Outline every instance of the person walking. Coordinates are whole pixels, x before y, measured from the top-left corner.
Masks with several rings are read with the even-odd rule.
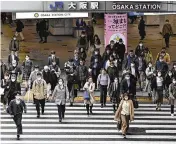
[[[40,21],[39,24],[38,30],[39,32],[39,36],[41,40],[40,39],[39,43],[47,43],[47,38],[49,34],[48,30],[48,26],[46,20],[44,19]],[[43,42],[43,38],[44,36],[44,40]]]
[[[106,106],[107,93],[107,89],[108,89],[110,84],[110,80],[109,76],[106,71],[105,69],[102,69],[100,74],[98,75],[97,82],[97,88],[100,88],[100,98],[101,108],[103,108],[103,106]]]
[[[6,108],[7,102],[8,98],[7,100],[8,92],[8,91],[6,87],[8,86],[10,81],[10,77],[9,73],[6,72],[4,75],[4,77],[1,81],[1,88],[5,90],[4,91],[1,95],[1,103],[3,104],[3,108],[4,112],[6,112]]]
[[[14,100],[10,101],[10,103],[8,107],[7,112],[10,114],[14,121],[16,125],[17,129],[17,140],[20,140],[20,135],[23,134],[22,121],[21,123],[22,119],[23,110],[25,114],[27,111],[26,105],[24,101],[21,99],[20,98],[20,93],[17,93]]]
[[[169,86],[169,95],[171,107],[171,116],[174,117],[174,105],[176,105],[176,78],[173,78],[173,80],[171,84]]]
[[[12,40],[10,42],[9,47],[9,51],[14,51],[16,56],[18,55],[19,48],[20,46],[19,47],[19,42],[16,38],[16,36],[14,36]]]
[[[88,50],[89,44],[87,40],[86,33],[85,31],[82,31],[80,37],[78,39],[76,48],[77,47],[79,48],[77,49],[84,48],[84,50]]]
[[[4,79],[4,76],[6,72],[8,69],[8,68],[5,63],[1,60],[0,61],[1,74],[1,80]]]
[[[93,106],[93,105],[95,102],[94,93],[95,87],[95,83],[93,83],[93,81],[92,77],[89,77],[87,82],[85,84],[83,88],[84,92],[84,104],[86,104],[87,115],[89,116],[89,111],[90,109],[90,114],[93,114],[92,110]]]
[[[51,54],[48,58],[48,65],[52,65],[52,64],[54,61],[59,68],[60,66],[60,61],[59,57],[56,57],[56,55],[55,51],[51,51]]]
[[[163,102],[163,97],[164,83],[164,79],[163,79],[161,71],[160,70],[157,74],[156,78],[153,78],[151,88],[152,92],[155,92],[153,93],[153,97],[154,103],[158,104],[157,105],[156,108],[157,112],[158,110],[161,111],[161,105]]]
[[[9,54],[8,59],[8,66],[11,66],[13,61],[15,60],[18,64],[19,60],[18,56],[16,56],[14,51],[11,51],[11,54]]]
[[[34,97],[34,102],[36,106],[37,114],[37,118],[40,118],[40,106],[41,104],[42,111],[41,111],[43,116],[44,112],[45,102],[45,100],[47,97],[47,85],[44,79],[42,79],[42,75],[39,71],[39,73],[37,73],[37,80],[34,81],[32,88],[33,93]]]
[[[119,78],[117,77],[115,77],[113,81],[113,83],[111,83],[109,88],[108,91],[108,95],[110,98],[110,100],[112,103],[114,114],[116,110],[116,107],[118,108],[120,101],[120,87]],[[117,103],[117,106],[116,105]]]
[[[69,92],[67,86],[64,85],[64,81],[61,77],[58,81],[58,83],[55,88],[52,95],[52,99],[55,99],[55,104],[57,105],[59,118],[59,122],[62,122],[62,119],[66,118],[65,117],[65,108],[66,102],[69,98]]]
[[[134,108],[132,100],[130,100],[127,94],[124,94],[123,99],[122,99],[118,108],[115,114],[114,120],[118,122],[119,121],[121,121],[122,125],[121,128],[123,137],[126,139],[126,134],[128,134],[127,132],[129,128],[129,120],[130,122],[134,120]]]
[[[163,37],[165,40],[166,47],[169,48],[169,43],[170,37],[173,33],[172,27],[171,24],[170,24],[168,19],[167,19],[165,24],[164,25],[162,29],[162,33]]]
[[[24,24],[20,21],[22,20],[17,20],[16,25],[16,31],[15,36],[17,37],[20,33],[21,40],[24,41],[24,37],[22,32],[24,27]]]
[[[145,22],[143,18],[143,15],[141,18],[138,26],[139,34],[141,38],[140,40],[143,40],[144,39],[146,35],[145,28]]]

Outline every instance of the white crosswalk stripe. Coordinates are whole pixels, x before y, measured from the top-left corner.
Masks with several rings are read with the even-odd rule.
[[[129,128],[130,135],[127,135],[127,139],[125,141],[121,134],[116,127],[116,123],[113,119],[114,115],[111,104],[107,104],[107,106],[103,108],[100,108],[100,104],[95,104],[93,108],[93,115],[87,116],[86,111],[84,105],[80,103],[76,103],[73,107],[66,106],[65,118],[62,123],[59,123],[56,104],[52,103],[46,103],[45,110],[45,114],[39,119],[36,118],[36,113],[35,106],[30,102],[27,106],[27,114],[23,114],[23,134],[20,141],[16,141],[16,127],[11,117],[6,113],[2,112],[2,104],[0,105],[1,115],[0,114],[1,122],[1,136],[0,134],[2,144],[11,143],[11,144],[18,143],[25,144],[29,143],[44,144],[54,143],[61,144],[98,144],[102,143],[109,144],[124,143],[129,144],[138,143],[147,144],[160,143],[158,144],[176,143],[176,117],[170,117],[170,105],[162,105],[162,111],[155,111],[155,104],[139,104],[139,108],[135,110],[135,118],[134,122],[130,123],[130,130]]]

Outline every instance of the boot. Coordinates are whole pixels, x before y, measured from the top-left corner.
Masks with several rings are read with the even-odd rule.
[[[20,135],[17,135],[17,140],[20,140]]]
[[[90,107],[90,114],[93,114],[92,110],[93,106],[92,104]]]
[[[89,116],[89,104],[86,104],[87,115]]]

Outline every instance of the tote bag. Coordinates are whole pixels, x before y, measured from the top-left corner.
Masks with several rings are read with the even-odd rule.
[[[90,98],[90,96],[88,92],[86,91],[84,91],[84,98],[85,100],[89,100]]]

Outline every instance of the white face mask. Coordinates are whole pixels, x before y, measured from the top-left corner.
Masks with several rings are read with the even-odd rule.
[[[37,72],[40,70],[36,69],[34,70]]]
[[[176,80],[173,80],[173,83],[176,84]]]
[[[12,38],[15,40],[16,40],[16,38]]]
[[[95,55],[98,55],[98,52],[95,52]]]
[[[116,79],[113,81],[116,83],[119,81]]]
[[[26,60],[29,60],[29,58],[26,58]]]
[[[37,80],[41,80],[41,77],[38,77]]]
[[[119,42],[119,44],[122,44],[122,42]]]
[[[11,81],[14,82],[15,82],[16,79],[12,78]]]
[[[130,65],[133,67],[136,65],[132,64]]]
[[[13,67],[16,67],[18,65],[16,64],[12,64]]]
[[[159,73],[158,75],[160,78],[161,74],[161,73]]]
[[[52,54],[51,56],[54,57],[56,56]]]
[[[129,80],[131,78],[128,76],[124,78],[127,80]]]
[[[149,64],[149,67],[152,67],[152,64]]]
[[[123,99],[127,101],[128,99],[128,97],[126,97]]]
[[[88,69],[89,72],[93,71],[91,70],[93,69]]]
[[[139,44],[140,47],[144,45],[143,44]]]
[[[170,76],[172,76],[172,73],[167,74]]]
[[[6,79],[6,80],[10,78],[7,76],[5,76],[4,79]]]
[[[176,65],[174,65],[174,68],[176,68]]]
[[[63,82],[59,82],[59,85],[63,85]]]
[[[17,98],[15,101],[17,105],[20,104],[20,99]]]

